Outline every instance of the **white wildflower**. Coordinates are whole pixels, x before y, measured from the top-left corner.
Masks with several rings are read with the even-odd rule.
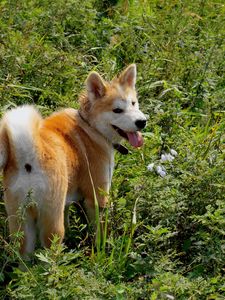
[[[172,149],[170,149],[171,156],[172,155],[176,157],[178,154],[176,150]]]
[[[154,163],[150,163],[147,167],[147,170],[152,172],[154,167]]]
[[[162,171],[158,174],[163,178],[165,177],[167,173],[164,171]]]
[[[169,162],[173,161],[175,157],[173,156],[169,153],[168,155],[167,153],[167,159]]]
[[[173,156],[169,153],[164,153],[166,154],[162,154],[161,157],[161,161],[164,162],[169,161],[169,162],[173,161],[175,157]]]
[[[161,177],[165,177],[167,173],[166,172],[165,168],[161,166],[157,166],[156,169],[157,174],[161,176]]]
[[[164,154],[161,155],[161,160],[162,162],[167,161],[167,156]]]

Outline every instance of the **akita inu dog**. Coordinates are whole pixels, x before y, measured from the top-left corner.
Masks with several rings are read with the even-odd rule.
[[[136,74],[136,67],[133,63],[125,69],[120,76],[109,82],[104,81],[98,73],[91,71],[86,82],[86,90],[80,97],[80,110],[68,109],[57,112],[44,119],[40,115],[33,106],[25,105],[9,111],[3,116],[0,127],[0,167],[3,171],[4,196],[10,231],[11,235],[20,230],[24,233],[21,239],[21,254],[27,254],[33,252],[35,245],[36,233],[38,229],[41,244],[46,247],[50,246],[53,234],[57,234],[62,241],[64,234],[64,212],[66,204],[83,197],[89,220],[95,219],[95,212],[94,189],[98,200],[99,208],[103,208],[107,202],[107,195],[110,187],[114,165],[114,147],[120,150],[127,149],[119,144],[122,138],[126,139],[133,147],[139,147],[144,143],[140,130],[146,126],[146,118],[139,108],[135,90]],[[25,219],[22,223],[18,211],[21,206],[25,208]],[[29,193],[35,204],[26,205]]]

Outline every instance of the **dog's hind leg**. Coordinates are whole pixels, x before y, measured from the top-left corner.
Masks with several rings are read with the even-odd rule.
[[[16,199],[7,199],[6,204],[6,208],[8,215],[8,219],[10,235],[12,240],[14,240],[18,239],[20,243],[20,252],[25,258],[27,254],[28,254],[33,252],[35,247],[36,237],[36,227],[35,220],[30,212],[25,207],[23,212],[21,208],[21,207]]]
[[[50,248],[51,244],[52,241],[55,235],[59,238],[59,242],[61,243],[64,237],[65,230],[64,225],[64,211],[65,199],[63,197],[59,198],[58,197],[54,199],[53,200],[52,198],[50,203],[45,203],[45,207],[42,208],[40,212],[38,223],[39,230],[40,234],[40,240],[43,247]],[[58,201],[58,206],[55,206],[51,204],[57,203]]]
[[[42,213],[39,220],[40,232],[40,237],[41,243],[43,247],[50,248],[52,240],[53,240],[54,236],[57,236],[59,238],[59,242],[61,243],[64,237],[64,231],[65,233],[64,224],[64,218],[63,213],[56,215],[53,210],[50,214],[48,213]]]

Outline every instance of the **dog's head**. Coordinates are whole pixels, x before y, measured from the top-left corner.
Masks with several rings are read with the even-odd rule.
[[[86,83],[86,92],[80,99],[81,107],[81,111],[84,117],[92,127],[99,131],[100,133],[113,143],[118,143],[123,138],[129,141],[130,144],[135,147],[140,147],[143,143],[143,139],[140,132],[146,125],[146,116],[140,111],[135,89],[136,77],[136,64],[131,64],[116,78],[109,82],[104,81],[102,77],[96,72],[91,72],[88,77]]]

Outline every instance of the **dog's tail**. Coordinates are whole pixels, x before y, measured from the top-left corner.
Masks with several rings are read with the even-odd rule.
[[[11,110],[6,113],[1,121],[0,126],[0,169],[3,169],[6,165],[9,158],[9,155],[14,157],[16,161],[18,167],[26,161],[30,161],[35,159],[35,138],[38,134],[38,129],[40,128],[42,119],[40,115],[33,106],[26,105]]]

